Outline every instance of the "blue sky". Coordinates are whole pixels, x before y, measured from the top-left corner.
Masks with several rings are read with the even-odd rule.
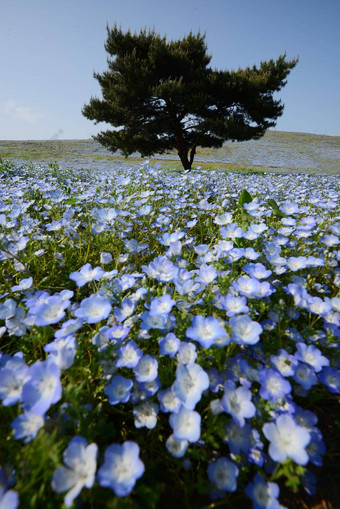
[[[107,22],[112,27],[116,22],[124,30],[138,31],[148,26],[171,39],[181,39],[191,30],[205,32],[208,51],[212,56],[211,66],[221,69],[235,69],[258,64],[263,60],[275,59],[286,51],[288,59],[299,56],[300,61],[288,77],[288,85],[278,94],[285,105],[283,116],[277,121],[277,130],[340,136],[340,105],[339,94],[340,72],[340,4],[339,0],[53,0],[0,0],[0,44],[1,50],[0,109],[0,139],[85,139],[108,127],[104,124],[96,125],[81,115],[81,108],[93,96],[101,97],[100,85],[93,77],[93,71],[100,72],[105,71],[107,55],[104,48]]]

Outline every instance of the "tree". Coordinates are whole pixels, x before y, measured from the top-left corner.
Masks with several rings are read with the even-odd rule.
[[[281,101],[273,99],[273,94],[278,91],[286,84],[285,80],[290,71],[297,63],[298,59],[286,60],[286,53],[275,60],[261,62],[259,67],[246,68],[235,71],[218,71],[208,66],[212,57],[208,55],[204,35],[191,33],[183,39],[169,42],[154,31],[145,29],[138,33],[124,32],[116,25],[111,29],[107,27],[108,35],[105,48],[109,55],[108,70],[101,74],[93,73],[102,88],[103,99],[91,98],[89,104],[83,107],[82,112],[87,119],[111,124],[115,129],[101,132],[93,138],[112,151],[120,150],[126,157],[137,150],[143,156],[164,153],[176,148],[184,169],[191,169],[197,147],[220,148],[226,140],[240,141],[260,138],[268,128],[275,126],[277,118],[282,115],[284,106]]]

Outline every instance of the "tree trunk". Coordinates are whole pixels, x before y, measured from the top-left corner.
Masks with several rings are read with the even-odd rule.
[[[193,161],[189,161],[188,156],[188,152],[182,151],[183,152],[178,151],[178,154],[182,164],[184,170],[191,170],[192,162]]]

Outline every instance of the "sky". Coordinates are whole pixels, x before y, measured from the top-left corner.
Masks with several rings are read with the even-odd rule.
[[[205,33],[208,52],[213,57],[210,64],[213,68],[231,70],[256,65],[265,60],[276,59],[285,52],[289,60],[299,55],[299,62],[289,75],[287,84],[277,95],[285,105],[283,115],[277,121],[276,130],[340,136],[340,57],[340,0],[0,0],[0,140],[87,139],[108,127],[106,123],[96,124],[82,116],[81,109],[93,97],[102,98],[99,82],[93,77],[93,73],[107,70],[107,54],[104,48],[107,35],[106,26],[112,27],[116,22],[124,31],[130,29],[133,33],[149,27],[170,40],[181,39],[191,31]]]

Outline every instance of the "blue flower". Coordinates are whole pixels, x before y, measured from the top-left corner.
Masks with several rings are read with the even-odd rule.
[[[20,415],[11,422],[11,427],[14,431],[14,438],[17,439],[25,438],[24,442],[27,443],[36,437],[37,433],[44,424],[44,417],[28,411]]]
[[[133,368],[136,378],[137,382],[150,382],[156,379],[158,372],[158,363],[156,358],[148,354],[144,354],[140,359],[138,363],[135,368]]]
[[[29,367],[28,374],[30,378],[23,386],[22,397],[23,407],[30,412],[40,415],[44,415],[52,404],[53,404],[60,400],[62,393],[62,388],[60,380],[60,368],[55,364],[51,358],[47,358],[44,362],[40,361],[37,361]]]
[[[233,340],[240,344],[253,345],[259,342],[261,334],[263,330],[261,325],[257,321],[252,321],[249,315],[239,315],[230,318],[230,324],[232,328],[232,340]]]
[[[198,364],[192,363],[188,365],[179,364],[176,373],[176,379],[173,385],[173,392],[182,402],[185,407],[192,410],[200,400],[204,390],[208,389],[210,383],[208,375]]]
[[[73,272],[68,276],[71,280],[75,281],[77,286],[80,287],[84,286],[85,284],[94,280],[100,280],[104,273],[103,269],[99,267],[92,269],[91,263],[86,263],[79,271]]]
[[[325,367],[319,375],[319,378],[322,383],[327,386],[327,387],[331,393],[336,393],[340,392],[340,371],[334,368],[329,367]]]
[[[306,451],[306,447],[309,443],[311,439],[311,434],[306,428],[299,426],[291,415],[287,414],[282,414],[276,419],[276,423],[265,423],[263,426],[263,433],[270,442],[269,449],[269,455],[273,460],[281,463],[290,457],[296,463],[300,465],[306,465],[309,460],[308,454]]]
[[[237,477],[239,473],[239,470],[235,464],[223,456],[216,461],[209,463],[208,470],[208,476],[211,482],[212,482],[216,485],[217,489],[230,492],[234,492],[237,487]]]
[[[303,343],[297,343],[296,347],[298,351],[295,354],[296,359],[306,363],[313,368],[316,373],[320,372],[324,366],[329,366],[329,361],[326,357],[322,356],[321,351],[313,345],[307,345]]]
[[[264,399],[274,402],[278,399],[285,396],[291,392],[291,385],[286,379],[282,377],[278,371],[271,369],[264,369],[259,371],[259,381],[261,385],[260,392],[260,396]]]
[[[118,497],[124,497],[130,494],[134,487],[137,479],[138,479],[143,475],[145,468],[143,463],[139,457],[139,447],[135,442],[127,441],[121,445],[117,444],[113,444],[108,447],[105,452],[105,462],[99,470],[98,473],[98,482],[100,486],[112,489]]]
[[[196,341],[200,343],[203,348],[209,348],[218,338],[228,336],[225,330],[217,319],[213,317],[205,317],[201,315],[196,315],[193,319],[192,326],[187,329],[186,334],[187,337]]]
[[[91,488],[94,482],[97,463],[96,459],[98,448],[95,442],[89,445],[86,439],[80,436],[76,436],[70,441],[66,450],[64,451],[63,458],[65,466],[60,467],[54,471],[51,486],[55,492],[60,493],[68,491],[64,499],[64,503],[67,508],[71,507],[75,499],[84,487]]]
[[[84,320],[86,323],[91,324],[96,323],[105,319],[108,317],[111,311],[111,304],[109,300],[105,297],[100,296],[92,294],[91,296],[82,300],[79,308],[75,312],[75,316]]]
[[[253,483],[249,483],[244,492],[252,499],[253,503],[253,509],[280,509],[280,504],[278,500],[279,492],[279,486],[275,483],[269,482],[267,483],[260,474],[256,474],[255,478]]]
[[[235,382],[229,380],[225,383],[224,394],[221,402],[224,410],[231,415],[234,420],[239,426],[243,427],[245,423],[245,418],[251,418],[255,415],[256,409],[254,405],[251,401],[252,395],[248,389],[244,387],[240,387],[236,388]]]
[[[176,337],[174,333],[169,333],[164,337],[163,337],[158,341],[160,349],[159,352],[162,355],[167,355],[171,358],[175,356],[175,355],[178,351],[181,341]]]
[[[109,402],[111,405],[115,405],[119,403],[125,403],[129,400],[130,396],[130,392],[132,388],[133,384],[132,380],[127,379],[119,375],[115,375],[111,380],[110,384],[104,388],[104,392],[109,398]]]
[[[137,344],[131,340],[126,343],[117,349],[118,358],[116,362],[116,367],[122,367],[135,368],[143,354],[142,350],[138,348]]]
[[[200,439],[201,429],[201,415],[197,412],[193,410],[188,409],[182,406],[178,413],[172,413],[169,419],[170,425],[173,430],[174,437],[178,440],[186,440],[189,442],[196,442]]]

